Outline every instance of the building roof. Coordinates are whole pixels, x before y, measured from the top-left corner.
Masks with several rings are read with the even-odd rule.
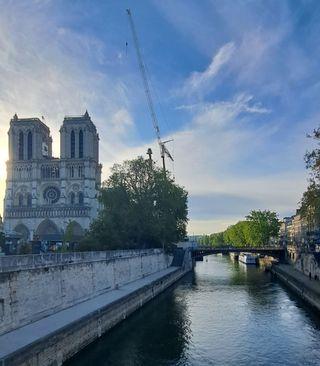
[[[13,123],[32,123],[36,122],[49,131],[50,131],[49,127],[40,119],[38,117],[24,118],[19,118],[16,113],[11,120],[10,122]]]
[[[87,120],[92,122],[87,110],[86,111],[84,115],[70,116],[72,115],[66,116],[64,117],[64,121],[79,121],[77,120],[81,121],[83,120],[87,121]]]

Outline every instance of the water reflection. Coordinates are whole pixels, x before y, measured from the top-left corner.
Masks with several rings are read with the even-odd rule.
[[[197,263],[194,274],[186,277],[175,287],[166,292],[139,311],[70,361],[68,365],[132,365],[136,366],[171,365],[201,366],[216,365],[320,365],[320,351],[318,345],[320,341],[320,318],[284,287],[257,267],[245,267],[238,263],[234,263],[227,257],[210,256]]]
[[[75,357],[68,365],[120,365],[149,365],[155,366],[154,360],[157,360],[156,365],[164,365],[177,364],[187,359],[187,351],[191,336],[191,326],[186,299],[183,292],[190,291],[194,275],[190,274],[179,283],[182,291],[174,297],[174,288],[169,289],[166,293],[162,294],[151,302],[144,308],[139,310],[100,339]]]

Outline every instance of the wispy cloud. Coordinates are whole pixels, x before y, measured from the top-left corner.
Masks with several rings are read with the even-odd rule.
[[[188,94],[201,91],[205,88],[207,88],[209,83],[213,80],[220,70],[230,59],[234,53],[236,48],[233,42],[225,43],[212,58],[211,62],[205,70],[201,72],[196,71],[192,73],[185,83],[183,87],[183,91]]]

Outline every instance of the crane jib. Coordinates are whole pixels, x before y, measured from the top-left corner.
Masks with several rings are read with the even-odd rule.
[[[143,83],[148,106],[152,120],[153,125],[159,145],[161,157],[163,162],[163,168],[165,172],[165,154],[173,161],[173,157],[165,146],[165,143],[171,141],[162,142],[161,137],[158,121],[153,102],[147,77],[145,64],[144,64],[140,48],[139,41],[133,20],[132,14],[130,9],[126,9],[128,16],[130,26],[136,51],[139,67]]]

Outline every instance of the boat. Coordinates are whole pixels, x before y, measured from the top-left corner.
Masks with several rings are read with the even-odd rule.
[[[245,252],[241,252],[239,255],[239,261],[243,263],[248,265],[249,264],[254,264],[254,266],[257,262],[257,256],[251,253]]]

